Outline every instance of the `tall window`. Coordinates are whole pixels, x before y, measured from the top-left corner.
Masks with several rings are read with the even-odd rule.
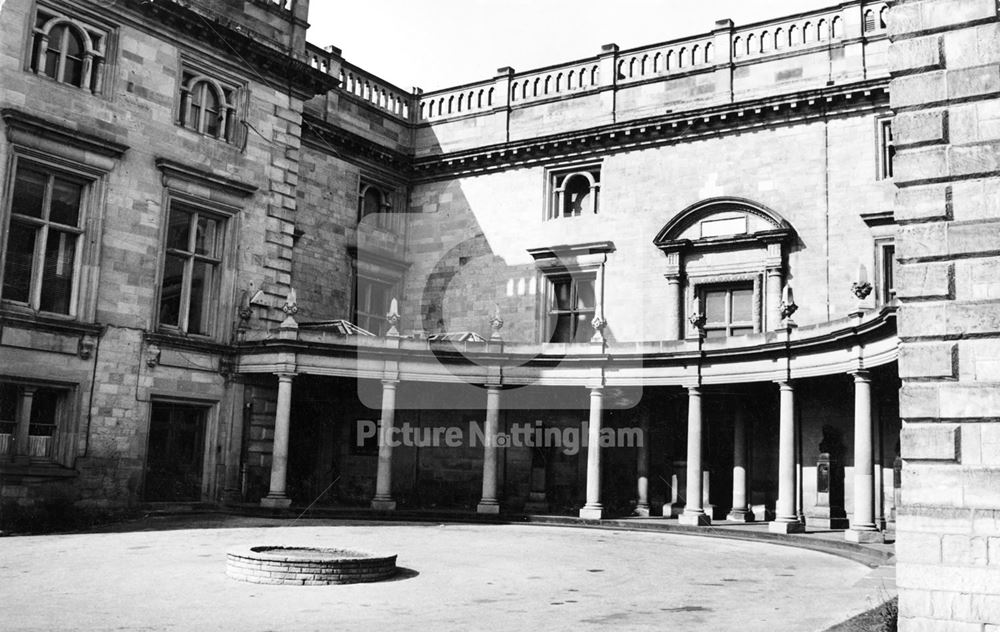
[[[4,259],[2,295],[4,301],[25,305],[35,310],[75,316],[83,227],[82,211],[87,181],[31,163],[20,162],[15,173]]]
[[[888,118],[883,118],[877,120],[878,146],[879,153],[878,162],[878,180],[888,179],[893,177],[893,161],[895,153],[895,149],[893,139],[892,120]]]
[[[595,333],[592,322],[595,315],[596,301],[594,275],[577,275],[561,277],[549,277],[548,338],[550,342],[589,342]]]
[[[161,327],[191,334],[212,335],[219,293],[220,273],[224,242],[225,218],[185,204],[173,202],[170,207],[166,241],[166,252],[160,292],[159,313],[159,323]]]
[[[754,290],[752,282],[721,286],[709,286],[698,290],[706,321],[705,328],[706,339],[717,339],[754,333],[755,329],[753,303]]]
[[[893,241],[882,241],[877,243],[877,257],[878,273],[877,280],[878,286],[877,290],[880,301],[883,305],[892,302],[895,298],[894,277],[895,259],[895,250]]]
[[[549,175],[550,195],[546,218],[553,219],[564,217],[573,217],[589,214],[596,214],[599,210],[600,174],[600,165],[570,170],[553,171]]]
[[[181,100],[178,120],[179,124],[200,134],[230,142],[234,141],[234,128],[236,120],[236,89],[205,76],[185,71],[182,76]]]
[[[49,388],[5,382],[0,382],[0,456],[20,456],[38,459],[50,459],[54,454],[54,446],[57,435],[59,412],[63,402],[65,391]]]
[[[77,21],[40,9],[36,16],[30,64],[31,71],[51,78],[57,81],[99,93],[103,76],[107,35],[103,30],[84,25]]]
[[[382,335],[387,331],[386,318],[389,309],[392,296],[392,284],[359,276],[356,281],[355,304],[355,315],[354,322],[360,328],[377,335]]]

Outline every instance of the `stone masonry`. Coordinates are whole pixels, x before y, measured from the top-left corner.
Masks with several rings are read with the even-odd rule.
[[[898,367],[903,383],[900,397],[903,505],[898,519],[897,582],[900,589],[900,631],[1000,631],[1000,422],[1000,302],[1000,258],[1000,28],[995,0],[900,0],[891,7],[890,32],[891,100],[896,116],[896,218],[901,225],[898,237],[901,354]]]

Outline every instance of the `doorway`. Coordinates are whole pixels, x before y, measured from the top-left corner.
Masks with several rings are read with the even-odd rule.
[[[144,500],[151,502],[201,501],[205,424],[208,408],[167,402],[153,402],[152,407],[146,465]]]

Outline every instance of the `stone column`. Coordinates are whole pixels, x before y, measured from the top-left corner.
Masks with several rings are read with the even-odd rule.
[[[637,460],[636,515],[647,518],[650,514],[648,495],[649,461],[649,411],[644,406],[640,413],[641,444],[637,448]]]
[[[703,508],[702,485],[703,480],[702,471],[702,412],[700,387],[688,387],[689,402],[688,407],[686,505],[684,511],[677,520],[680,524],[694,526],[709,525],[711,521],[710,517],[706,515]]]
[[[268,495],[261,500],[261,506],[276,508],[282,508],[290,506],[291,502],[286,493],[288,451],[290,424],[290,415],[293,374],[282,373],[277,375],[278,379],[278,392],[273,441],[270,486]]]
[[[590,404],[587,453],[587,474],[586,503],[579,513],[580,518],[595,519],[601,519],[603,515],[603,509],[600,501],[601,497],[601,485],[600,436],[602,420],[603,398],[603,387],[590,388]]]
[[[20,406],[18,411],[13,454],[24,457],[30,457],[30,423],[32,412],[34,396],[36,392],[36,388],[32,387],[23,387],[19,393]]]
[[[680,277],[677,275],[667,275],[667,293],[665,306],[666,340],[680,340],[682,337],[682,330],[680,313],[681,311],[681,294]]]
[[[393,511],[397,508],[391,492],[392,488],[391,482],[392,470],[393,433],[396,393],[398,382],[394,380],[382,380],[383,389],[381,418],[379,430],[379,449],[376,484],[376,492],[371,504],[371,508],[378,511]]]
[[[780,305],[782,297],[782,271],[780,267],[771,267],[767,269],[766,282],[766,297],[767,309],[766,326],[765,330],[775,330],[782,328],[782,320],[780,310]]]
[[[778,382],[780,392],[778,495],[775,520],[769,524],[769,531],[777,533],[792,533],[801,532],[805,529],[798,517],[796,505],[796,456],[794,408],[794,389],[790,381]]]
[[[746,465],[747,461],[745,417],[742,406],[737,405],[734,410],[734,435],[732,508],[727,516],[727,520],[741,522],[752,522],[754,517],[748,506],[747,499],[747,482]]]
[[[501,511],[497,498],[497,460],[498,449],[496,445],[496,438],[499,428],[500,386],[487,386],[487,406],[485,424],[485,434],[486,440],[484,448],[482,497],[477,507],[477,513],[497,514]]]
[[[846,540],[854,542],[869,542],[882,541],[882,536],[877,530],[874,520],[874,471],[872,433],[871,377],[868,371],[860,370],[853,373],[855,390],[854,446],[854,506],[849,529],[845,535]]]

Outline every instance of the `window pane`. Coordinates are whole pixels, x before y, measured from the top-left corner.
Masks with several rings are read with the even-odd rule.
[[[754,333],[752,327],[734,327],[731,331],[731,335],[736,336],[748,335]]]
[[[577,282],[577,298],[576,309],[594,309],[596,305],[595,296],[595,280],[581,280]]]
[[[381,196],[376,188],[370,186],[365,192],[362,202],[362,217],[372,214],[378,213],[382,211]]]
[[[575,342],[589,342],[595,333],[591,323],[593,316],[593,312],[582,312],[575,315],[576,323],[576,327],[573,340]]]
[[[751,322],[753,319],[753,290],[749,288],[745,289],[736,289],[732,291],[732,315],[731,322]]]
[[[53,222],[75,227],[79,225],[79,215],[82,193],[82,188],[80,184],[55,177],[49,219]]]
[[[214,257],[218,256],[221,249],[219,242],[221,238],[220,221],[199,214],[197,222],[197,229],[195,245],[195,253]]]
[[[42,218],[42,209],[47,178],[45,174],[28,168],[20,168],[17,172],[13,193],[12,208],[12,213],[38,218]]]
[[[25,225],[11,219],[7,243],[3,285],[3,299],[28,303],[30,296],[30,286],[36,235],[36,229],[32,226]]]
[[[725,329],[705,329],[705,339],[710,340],[714,340],[725,339],[727,336]]]
[[[79,58],[68,56],[65,59],[65,64],[63,74],[63,82],[79,87],[82,83],[83,69],[83,61]]]
[[[167,247],[173,249],[185,251],[189,251],[189,245],[191,214],[180,209],[176,208],[171,208],[167,232]]]
[[[70,313],[70,304],[72,291],[77,235],[50,229],[47,238],[39,309],[46,311],[66,314]]]
[[[67,27],[63,25],[54,27],[49,33],[48,48],[46,53],[44,73],[51,78],[57,78],[60,52]]]
[[[215,265],[205,262],[196,261],[193,266],[188,331],[189,333],[204,334],[210,334],[210,322],[213,309],[214,281],[214,273]]]
[[[18,390],[15,385],[7,383],[0,383],[0,455],[6,455],[11,453],[13,435],[16,435],[16,428],[17,408],[19,396]]]
[[[57,409],[60,393],[51,389],[37,389],[32,399],[32,403],[29,427],[29,434],[33,436],[52,436],[56,427]]]
[[[552,284],[553,300],[553,307],[557,310],[569,310],[571,307],[571,282],[567,280],[565,281],[557,281]]]
[[[369,312],[375,317],[381,317],[388,313],[389,305],[388,287],[381,284],[373,283],[371,287],[370,302],[368,308]]]
[[[165,325],[179,326],[180,322],[181,297],[183,280],[184,262],[183,258],[167,254],[165,261],[165,266],[161,291],[159,311],[159,323]]]
[[[726,291],[707,291],[704,295],[704,311],[707,322],[714,323],[722,323],[726,322]]]
[[[554,316],[551,321],[552,325],[552,334],[550,338],[550,342],[570,342],[572,339],[572,333],[573,315],[569,314],[560,314]]]
[[[586,177],[579,175],[574,175],[569,177],[565,187],[563,216],[579,215],[583,211],[589,208],[590,184]]]

